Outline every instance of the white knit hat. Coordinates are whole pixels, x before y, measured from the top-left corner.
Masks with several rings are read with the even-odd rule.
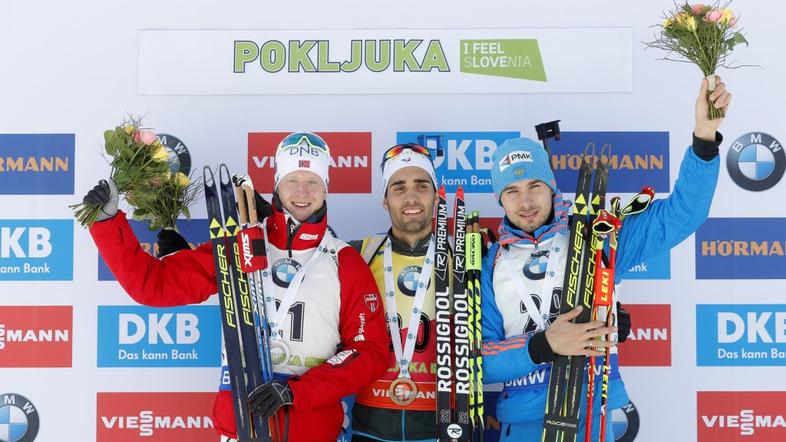
[[[405,167],[417,167],[423,169],[428,174],[431,179],[435,189],[437,189],[437,182],[433,163],[427,149],[417,144],[412,143],[408,144],[394,146],[386,151],[382,166],[383,190],[387,192],[388,183],[392,176],[399,170]],[[387,158],[392,151],[393,156]],[[425,153],[418,152],[422,149]]]
[[[327,192],[329,178],[328,173],[331,161],[329,146],[321,137],[309,132],[297,132],[289,135],[280,142],[275,155],[276,171],[274,180],[276,189],[282,178],[295,171],[307,171],[315,173],[322,179]]]

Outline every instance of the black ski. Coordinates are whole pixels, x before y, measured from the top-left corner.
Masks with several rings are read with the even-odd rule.
[[[585,238],[588,238],[587,247],[583,258],[582,275],[580,282],[578,305],[582,305],[583,309],[579,316],[573,321],[576,323],[586,323],[591,320],[594,300],[594,285],[596,269],[596,254],[591,252],[592,245],[597,239],[597,234],[591,230],[591,225],[595,218],[605,206],[605,196],[607,184],[608,166],[608,156],[601,155],[600,159],[596,163],[596,167],[593,185],[592,197],[589,208]],[[578,419],[586,362],[586,356],[581,355],[569,357],[568,381],[566,393],[565,415],[572,419]],[[564,440],[573,441],[577,438],[578,428],[564,431]]]
[[[444,186],[440,186],[436,208],[435,259],[434,273],[436,312],[437,389],[437,420],[440,441],[447,441],[453,439],[448,431],[453,429],[452,396],[452,380],[453,376],[451,352],[451,331],[450,305],[449,254],[447,225],[448,221],[448,211]]]
[[[251,416],[247,401],[249,391],[260,384],[251,381],[260,377],[259,353],[255,337],[254,325],[247,283],[244,275],[238,278],[235,266],[237,247],[234,235],[237,226],[233,192],[227,167],[222,164],[219,168],[221,193],[218,191],[213,172],[208,166],[203,169],[203,179],[212,248],[222,315],[222,328],[233,400],[238,441],[269,441],[266,422]],[[244,342],[244,335],[250,334],[252,339],[250,343]],[[225,197],[228,190],[231,202]],[[242,289],[241,279],[246,286]],[[228,189],[224,182],[226,178]]]
[[[592,177],[592,158],[585,152],[580,166],[573,211],[570,222],[568,254],[562,293],[560,299],[560,314],[566,313],[576,307],[581,290],[583,257],[587,249],[587,234],[588,230],[587,217],[589,210],[589,203],[590,181]],[[559,356],[552,364],[551,368],[544,420],[544,426],[542,437],[542,442],[563,441],[566,434],[572,433],[576,434],[578,426],[578,418],[567,413],[566,404],[566,394],[569,372],[570,358],[566,356]]]
[[[237,305],[232,288],[232,280],[226,240],[227,234],[224,228],[220,198],[212,170],[208,167],[203,168],[203,179],[211,242],[217,281],[221,314],[225,356],[228,364],[229,376],[232,394],[237,435],[240,440],[249,440],[253,432],[253,428],[247,402],[247,394],[243,360],[237,321]]]
[[[458,188],[455,195],[454,212],[454,236],[452,284],[453,304],[454,371],[455,421],[459,428],[453,431],[452,439],[459,441],[468,441],[471,435],[469,411],[470,383],[470,340],[468,303],[466,285],[466,211],[462,186]]]
[[[249,287],[247,274],[241,270],[240,246],[237,241],[237,235],[240,230],[234,188],[228,167],[222,163],[219,167],[219,181],[222,205],[224,227],[228,235],[226,239],[230,254],[232,280],[236,303],[239,307],[237,311],[239,328],[246,374],[247,390],[250,392],[263,384],[260,353],[257,338],[258,327],[254,320],[254,308]],[[260,417],[253,416],[253,427],[252,440],[270,441],[268,422]]]

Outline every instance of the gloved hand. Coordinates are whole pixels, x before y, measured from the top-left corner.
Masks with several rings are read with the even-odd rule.
[[[618,342],[625,342],[630,333],[631,329],[631,317],[629,313],[622,306],[620,302],[617,302],[617,312]]]
[[[175,230],[166,228],[159,231],[157,235],[158,252],[157,257],[160,258],[180,250],[185,250],[190,249],[190,246],[186,239]]]
[[[264,419],[266,419],[274,415],[282,406],[293,404],[293,393],[287,383],[276,380],[272,380],[254,389],[249,395],[248,400],[250,411]]]
[[[95,221],[103,221],[111,218],[115,216],[118,210],[119,195],[115,183],[110,179],[105,180],[101,179],[97,185],[84,196],[83,203],[101,206]]]

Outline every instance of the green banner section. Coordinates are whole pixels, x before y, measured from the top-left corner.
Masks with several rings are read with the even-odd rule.
[[[494,40],[461,40],[460,45],[461,63],[460,61],[460,72],[539,81],[547,81],[544,67],[537,40],[533,39],[496,39]]]

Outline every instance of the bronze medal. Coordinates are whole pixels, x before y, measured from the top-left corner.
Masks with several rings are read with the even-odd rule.
[[[389,392],[389,396],[394,403],[401,406],[405,406],[410,404],[416,400],[418,391],[416,385],[410,378],[404,377],[399,377],[392,382],[388,390]]]

